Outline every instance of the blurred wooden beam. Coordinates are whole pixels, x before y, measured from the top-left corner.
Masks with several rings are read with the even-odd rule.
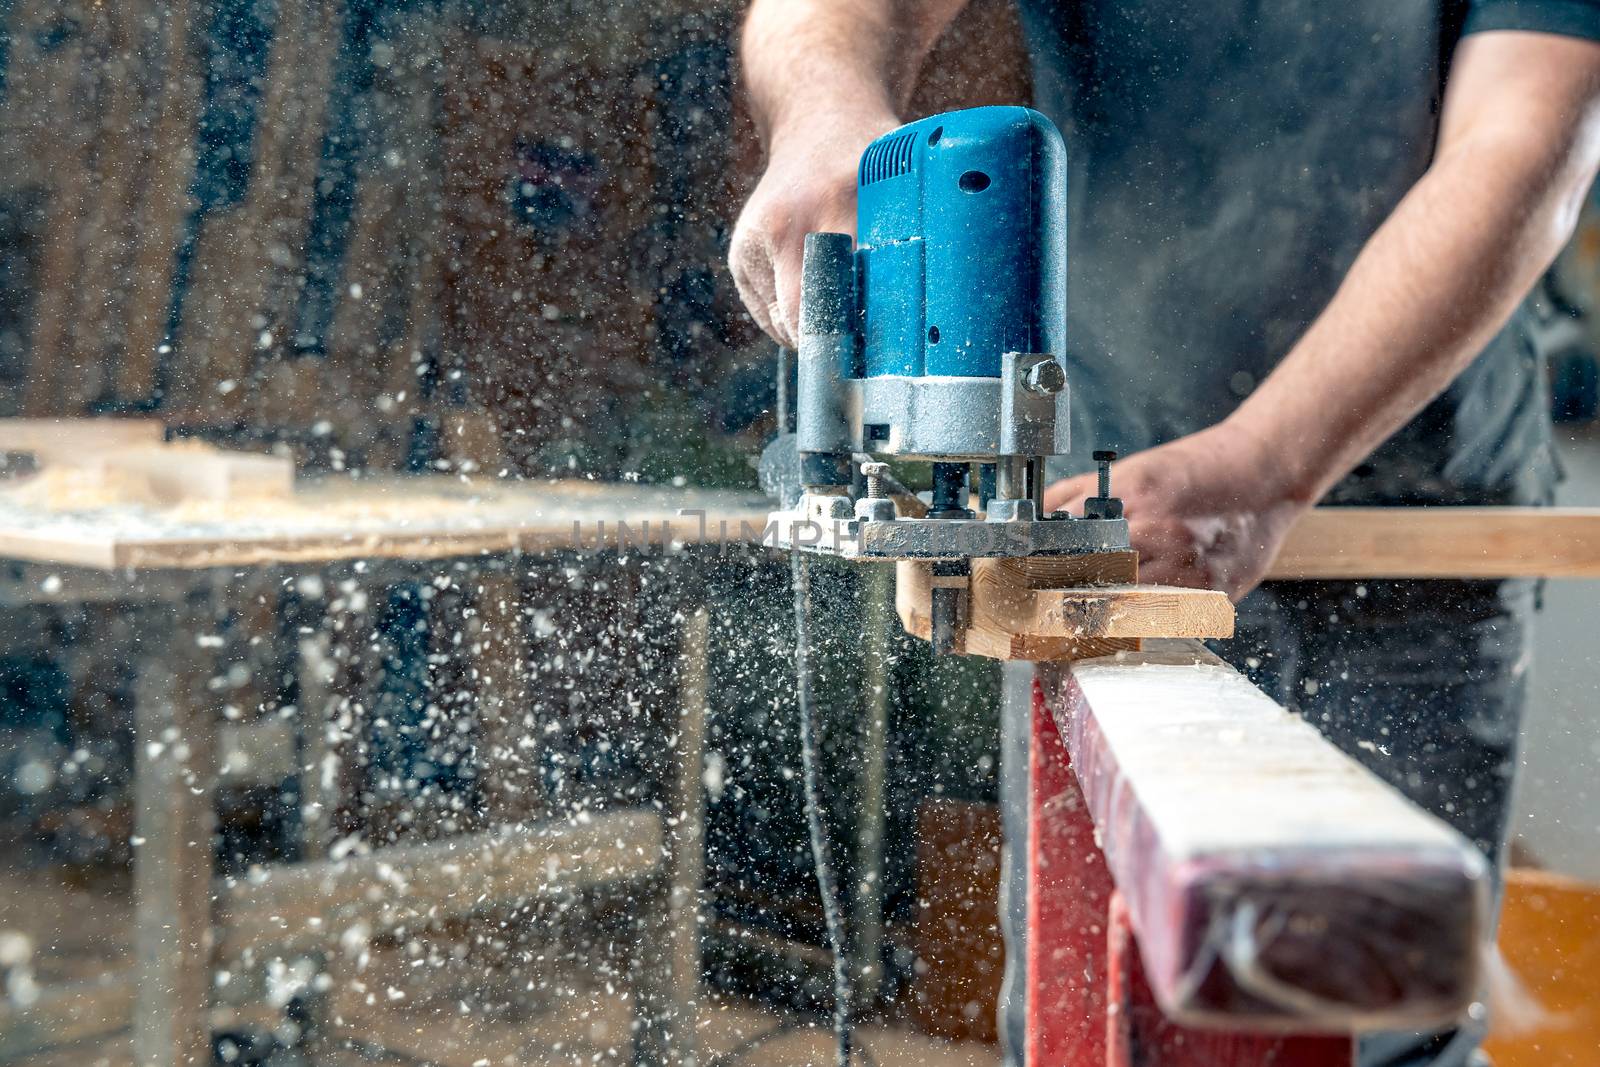
[[[157,419],[70,418],[18,418],[0,420],[0,452],[33,453],[44,459],[52,459],[62,455],[78,455],[105,450],[157,446],[164,438],[166,427]]]
[[[501,906],[623,883],[657,873],[663,863],[664,839],[661,815],[636,809],[600,814],[582,823],[547,822],[417,845],[387,848],[338,860],[279,866],[216,882],[218,959],[237,959],[249,954],[338,943],[353,930],[372,937],[400,924],[420,925]],[[11,1060],[39,1050],[125,1030],[133,1020],[135,980],[132,970],[120,967],[88,981],[48,987],[27,1007],[0,997],[0,1060]]]
[[[149,398],[157,386],[158,346],[165,336],[179,249],[186,219],[195,204],[191,191],[196,154],[195,137],[202,86],[199,37],[192,0],[153,5],[151,16],[159,25],[155,46],[143,61],[164,72],[159,89],[147,169],[138,185],[139,201],[134,232],[136,246],[128,279],[122,350],[116,380],[118,398],[128,402]]]
[[[274,412],[278,418],[260,418],[258,391],[251,377],[262,363],[291,351],[295,312],[306,266],[305,243],[311,220],[343,10],[339,0],[283,0],[278,5],[249,154],[249,178],[240,203],[210,211],[197,235],[189,291],[185,302],[179,353],[185,374],[172,382],[165,410],[185,412],[186,418],[205,423],[286,421],[292,426],[311,422],[306,412]],[[252,384],[219,391],[223,381]]]
[[[80,400],[75,387],[83,376],[71,361],[74,329],[74,303],[82,268],[84,219],[89,198],[90,172],[97,129],[91,109],[92,53],[91,31],[99,28],[103,20],[95,19],[87,32],[73,32],[62,44],[51,64],[55,77],[50,80],[42,127],[30,149],[45,159],[45,173],[51,181],[33,311],[26,390],[21,409],[24,414],[40,416],[80,413],[74,402]]]
[[[88,980],[45,987],[38,992],[37,998],[25,1006],[14,997],[0,998],[0,1062],[8,1062],[36,1052],[126,1030],[132,1017],[134,981],[126,968],[118,968]]]
[[[341,859],[280,866],[220,882],[217,891],[219,953],[226,959],[260,947],[335,942],[354,927],[376,934],[399,925],[426,924],[445,917],[468,915],[500,905],[546,899],[654,874],[664,861],[664,833],[660,814],[631,809],[595,815],[581,822],[549,821],[416,845],[385,848]]]
[[[1082,634],[1108,638],[1174,637],[1224,638],[1233,635],[1234,611],[1226,595],[1214,590],[1156,585],[1119,584],[1068,590],[1053,589],[1033,590],[1017,603],[1021,611],[1020,622],[1029,632],[1043,636],[1072,637]]]
[[[1319,507],[1307,513],[1294,527],[1267,575],[1272,579],[1447,578],[1600,578],[1600,508],[1502,507]]]

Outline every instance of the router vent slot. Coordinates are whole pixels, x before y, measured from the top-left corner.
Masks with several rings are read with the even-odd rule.
[[[905,174],[910,170],[913,149],[916,141],[916,133],[908,132],[890,140],[878,142],[871,146],[863,156],[859,173],[859,185],[863,186]]]

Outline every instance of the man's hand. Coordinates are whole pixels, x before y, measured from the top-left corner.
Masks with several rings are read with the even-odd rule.
[[[892,113],[873,111],[853,116],[831,115],[827,128],[774,132],[767,168],[737,222],[730,244],[730,267],[741,298],[762,329],[789,349],[797,347],[800,283],[804,236],[815,231],[855,234],[857,162],[870,141],[900,124]]]
[[[740,54],[751,111],[767,153],[766,171],[739,218],[730,243],[730,267],[741,297],[761,328],[791,350],[797,344],[800,283],[804,237],[809,232],[855,233],[856,170],[862,152],[874,139],[899,125],[924,57],[967,0],[756,0],[750,6],[741,38]]]
[[[1438,395],[1489,341],[1571,234],[1580,204],[1600,168],[1600,44],[1548,34],[1500,31],[1472,35],[1455,48],[1434,162],[1360,253],[1333,300],[1280,364],[1226,421],[1212,428],[1132,457],[1117,465],[1112,488],[1124,498],[1134,546],[1141,554],[1141,577],[1153,582],[1213,586],[1239,598],[1260,580],[1296,516]],[[1079,504],[1091,486],[1077,478],[1051,488],[1047,505]]]
[[[1153,583],[1220,589],[1237,601],[1261,581],[1294,521],[1310,504],[1272,476],[1279,465],[1255,439],[1226,422],[1114,463],[1111,491],[1124,501],[1132,545],[1140,554],[1139,580]],[[1081,512],[1084,500],[1096,492],[1093,474],[1056,482],[1045,495],[1047,509]]]

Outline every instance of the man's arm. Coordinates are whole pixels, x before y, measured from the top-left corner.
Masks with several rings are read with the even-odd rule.
[[[1569,239],[1600,160],[1600,43],[1536,33],[1502,32],[1469,36],[1457,49],[1445,100],[1435,162],[1368,243],[1323,315],[1234,417],[1242,431],[1275,442],[1299,441],[1299,448],[1282,453],[1293,493],[1313,502],[1441,392],[1487,344]]]
[[[1292,521],[1443,390],[1493,337],[1572,234],[1580,205],[1600,165],[1600,43],[1539,33],[1491,32],[1468,36],[1455,51],[1434,162],[1368,242],[1328,306],[1278,367],[1238,409],[1218,426],[1119,463],[1122,490],[1149,580],[1211,585],[1240,595],[1259,581]],[[1048,500],[1058,507],[1087,495],[1087,484],[1076,478],[1053,487]]]
[[[856,167],[861,153],[873,139],[900,124],[899,112],[907,103],[923,60],[966,0],[757,0],[746,19],[741,44],[744,80],[767,155],[766,171],[738,220],[730,247],[730,266],[743,301],[764,330],[792,349],[797,337],[800,267],[805,233],[819,231],[854,233]]]

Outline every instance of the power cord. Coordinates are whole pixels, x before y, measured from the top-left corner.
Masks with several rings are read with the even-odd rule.
[[[806,554],[797,549],[791,551],[791,574],[795,603],[797,695],[799,708],[801,753],[805,808],[814,863],[823,910],[827,937],[832,955],[835,1000],[834,1017],[838,1067],[851,1067],[854,992],[846,952],[845,928],[830,840],[822,815],[819,730],[812,693],[814,668],[810,637],[810,562]]]

